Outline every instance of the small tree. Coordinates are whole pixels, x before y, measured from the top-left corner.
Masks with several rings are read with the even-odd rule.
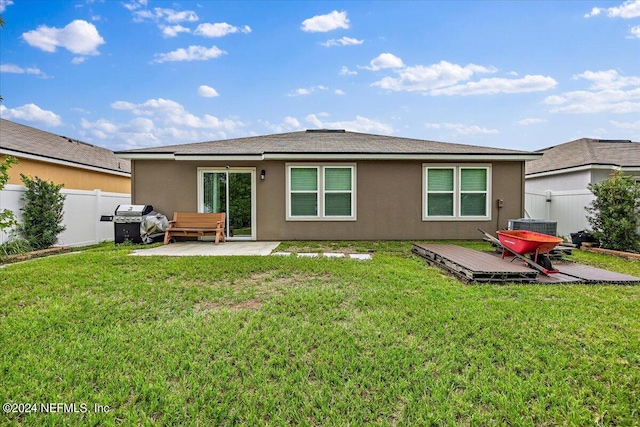
[[[23,236],[29,243],[33,249],[42,249],[50,247],[56,243],[58,234],[67,228],[61,225],[63,217],[63,212],[65,197],[61,192],[62,184],[55,184],[51,182],[45,181],[37,177],[33,178],[21,174],[21,179],[26,189],[24,196],[25,206],[21,209],[23,214],[22,219],[23,224],[21,230]]]
[[[9,177],[8,171],[12,164],[16,164],[18,162],[16,158],[12,157],[6,157],[4,160],[0,161],[0,190],[2,190],[5,186],[8,181]],[[0,232],[2,232],[19,224],[16,222],[14,214],[11,210],[5,209],[0,211]]]
[[[602,247],[610,249],[626,251],[638,251],[640,247],[640,237],[637,232],[638,224],[638,217],[640,213],[640,185],[632,177],[625,175],[617,169],[609,179],[588,186],[596,198],[587,209],[590,214],[588,220],[592,227],[592,233],[600,242]]]

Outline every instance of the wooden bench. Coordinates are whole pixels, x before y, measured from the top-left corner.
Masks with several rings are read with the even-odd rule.
[[[164,245],[174,242],[176,237],[198,237],[211,236],[215,235],[215,244],[219,244],[220,238],[224,243],[226,240],[224,231],[225,227],[225,213],[203,213],[181,212],[175,212],[172,221],[169,221],[169,226],[165,232]]]

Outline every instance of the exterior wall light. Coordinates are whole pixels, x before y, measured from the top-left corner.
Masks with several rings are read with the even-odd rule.
[[[263,170],[261,170],[260,177],[261,180],[265,180],[266,176],[266,172],[263,168]]]

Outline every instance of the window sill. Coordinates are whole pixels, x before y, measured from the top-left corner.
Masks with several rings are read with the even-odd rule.
[[[287,217],[285,221],[294,222],[326,222],[347,221],[357,221],[357,217]]]
[[[458,222],[487,222],[491,221],[491,217],[423,217],[422,220],[424,222],[441,222],[445,221]]]

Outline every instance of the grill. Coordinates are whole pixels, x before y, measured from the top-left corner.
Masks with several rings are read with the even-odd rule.
[[[141,229],[141,225],[146,215],[150,214],[153,210],[153,206],[149,205],[118,205],[113,219],[114,225],[114,239],[115,243],[123,243],[126,241],[130,241],[133,243],[142,243]]]

